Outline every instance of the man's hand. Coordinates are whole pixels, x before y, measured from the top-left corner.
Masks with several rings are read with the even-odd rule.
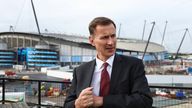
[[[94,107],[98,107],[103,106],[103,97],[97,96],[93,96],[93,102],[94,100],[93,105]]]
[[[75,104],[75,108],[87,108],[94,105],[92,104],[94,103],[93,100],[93,90],[92,92],[93,88],[94,87],[89,87],[83,90],[82,91],[77,99],[76,98]]]

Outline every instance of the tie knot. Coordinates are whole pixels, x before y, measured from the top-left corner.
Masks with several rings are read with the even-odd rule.
[[[103,62],[104,69],[106,69],[108,65],[108,63],[106,61],[104,64]]]

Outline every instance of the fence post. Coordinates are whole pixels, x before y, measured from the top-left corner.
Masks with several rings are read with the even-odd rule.
[[[41,108],[41,81],[38,81],[38,104],[39,108]]]
[[[4,104],[5,100],[5,79],[3,77],[2,80],[3,78],[2,83],[2,104]]]

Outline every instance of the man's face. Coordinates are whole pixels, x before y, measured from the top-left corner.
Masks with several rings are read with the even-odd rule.
[[[98,58],[104,61],[105,61],[111,56],[115,53],[116,49],[116,30],[113,24],[108,24],[110,25],[104,25],[106,26],[100,25],[96,26],[96,30],[94,31],[94,35],[92,36],[90,36],[89,40],[92,45],[95,46],[96,49],[98,54]]]

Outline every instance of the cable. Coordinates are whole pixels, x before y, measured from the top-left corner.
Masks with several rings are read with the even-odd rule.
[[[172,34],[176,32],[181,32],[185,29],[178,29],[176,30],[167,32],[166,34]]]
[[[188,34],[191,42],[192,44],[192,37],[188,29]],[[189,51],[189,53],[190,53],[190,52]]]
[[[162,39],[163,36],[162,33],[161,33],[159,28],[157,24],[156,27]]]
[[[14,24],[15,29],[15,31],[20,18],[23,11],[24,7],[26,3],[26,0],[24,0],[23,4],[22,2],[22,7],[16,21],[15,26]]]
[[[192,44],[192,38],[190,33],[188,29],[188,34],[191,41]]]
[[[161,33],[159,28],[157,24],[156,26],[158,31],[162,39],[163,37],[162,33]],[[169,50],[170,50],[170,49],[167,44],[168,43],[163,42],[166,49]]]

